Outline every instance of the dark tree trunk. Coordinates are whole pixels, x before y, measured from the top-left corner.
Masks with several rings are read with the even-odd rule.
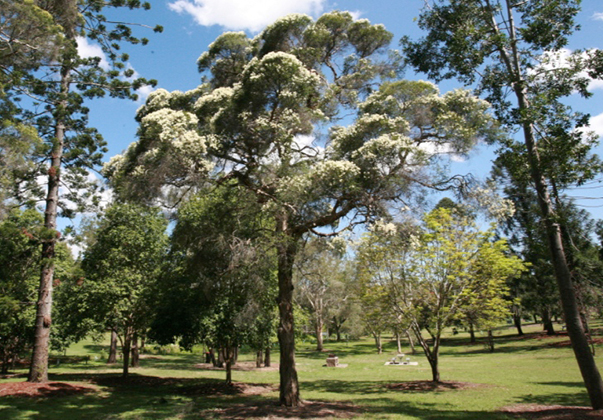
[[[132,340],[131,355],[131,367],[139,367],[139,354],[138,339],[138,335],[136,332],[133,336]]]
[[[265,350],[265,354],[264,365],[266,367],[270,367],[271,365],[271,357],[270,359],[271,354],[271,350],[270,346],[267,346]]]
[[[543,328],[546,331],[547,335],[555,335],[556,333],[554,329],[553,323],[548,309],[544,309],[542,312],[542,316]]]
[[[279,372],[280,376],[279,399],[281,405],[295,407],[301,404],[298,379],[295,363],[295,347],[293,301],[293,264],[297,252],[298,238],[292,237],[286,233],[288,229],[286,216],[282,216],[277,222],[277,232],[282,241],[278,245],[278,297],[279,317],[278,338],[280,346],[280,361]]]
[[[208,350],[209,356],[209,358],[211,362],[214,367],[220,367],[217,365],[219,365],[218,361],[216,359],[215,354],[213,348],[209,348]]]
[[[126,331],[122,347],[123,363],[123,368],[122,377],[127,378],[129,371],[129,361],[131,349],[131,345],[132,335],[129,331]]]
[[[117,343],[118,339],[117,334],[114,330],[111,330],[111,340],[110,344],[109,355],[107,361],[108,364],[112,364],[117,362]]]
[[[514,324],[517,330],[519,336],[520,334],[520,336],[524,335],[522,328],[522,323],[521,316],[518,314],[513,314],[513,318]]]
[[[474,326],[473,322],[469,322],[469,326],[470,342],[471,344],[475,344],[476,343],[476,339],[475,335]]]

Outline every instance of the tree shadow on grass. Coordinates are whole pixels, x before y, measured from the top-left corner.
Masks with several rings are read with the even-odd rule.
[[[587,392],[583,383],[579,382],[538,382],[537,385],[556,386],[568,388],[572,389],[572,391],[564,392],[550,392],[545,395],[537,395],[527,394],[517,399],[517,403],[526,404],[533,404],[551,406],[589,406],[590,404]],[[582,392],[574,392],[573,390],[580,391]]]

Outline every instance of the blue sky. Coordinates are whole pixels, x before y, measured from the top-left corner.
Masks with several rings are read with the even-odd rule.
[[[369,19],[372,23],[381,23],[395,35],[392,47],[397,47],[397,41],[405,34],[417,39],[422,34],[413,20],[418,17],[424,0],[374,0],[370,2],[355,0],[330,1],[326,0],[152,0],[152,9],[148,12],[123,10],[106,14],[110,19],[146,24],[152,27],[160,23],[164,28],[163,34],[156,34],[144,28],[135,28],[136,34],[150,38],[148,46],[125,46],[124,51],[130,53],[130,64],[142,77],[158,79],[158,87],[170,90],[189,90],[199,85],[200,77],[196,67],[196,60],[212,41],[224,31],[243,30],[253,35],[275,19],[289,13],[305,13],[314,17],[331,10],[346,10],[352,12],[356,17]],[[90,103],[92,125],[98,128],[108,142],[109,151],[104,160],[122,152],[134,140],[137,126],[134,120],[136,109],[142,104],[113,99],[102,99]],[[572,37],[569,49],[603,48],[603,3],[599,0],[584,0],[578,20],[583,28]],[[587,101],[571,98],[573,108],[592,115],[591,127],[603,136],[603,82],[592,85],[594,97]],[[483,146],[477,148],[467,160],[453,165],[451,169],[456,173],[473,174],[481,178],[488,174],[492,152]],[[578,196],[590,197],[579,202],[598,218],[603,218],[603,191],[603,183],[588,186],[572,193]],[[93,45],[81,44],[81,53],[87,55],[98,55]],[[458,87],[453,81],[439,85],[442,92]],[[421,79],[420,75],[407,71],[406,77],[410,79]],[[599,147],[598,152],[603,155],[603,148]]]

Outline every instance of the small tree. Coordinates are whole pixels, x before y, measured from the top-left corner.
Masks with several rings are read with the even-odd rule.
[[[155,210],[129,204],[117,204],[108,209],[100,223],[94,243],[85,251],[82,265],[87,277],[81,295],[82,303],[87,309],[87,316],[106,329],[112,329],[118,336],[122,346],[123,360],[123,377],[128,375],[132,341],[149,327],[152,310],[151,306],[153,286],[157,281],[167,252],[167,236],[165,232],[167,223],[164,217]]]
[[[189,348],[198,343],[206,343],[209,347],[218,349],[226,368],[226,383],[232,383],[232,367],[235,363],[238,347],[242,344],[253,344],[257,350],[268,347],[270,338],[274,332],[274,301],[275,295],[274,256],[261,241],[262,231],[268,227],[258,208],[245,190],[224,186],[192,198],[180,207],[176,217],[177,221],[171,238],[172,245],[167,273],[159,286],[151,335],[161,343],[173,342],[178,339],[183,347]]]
[[[518,258],[506,255],[506,243],[502,240],[491,242],[491,232],[480,232],[471,220],[449,209],[441,207],[426,214],[420,227],[401,227],[395,230],[393,225],[385,229],[373,229],[364,241],[378,245],[371,253],[374,266],[372,273],[368,272],[369,278],[377,276],[385,292],[383,297],[391,302],[390,307],[409,323],[417,341],[422,347],[431,367],[433,382],[440,382],[439,355],[443,331],[465,312],[476,316],[476,322],[491,323],[509,311],[504,299],[506,278],[521,272],[523,265]],[[431,343],[423,334],[424,329],[431,339]]]

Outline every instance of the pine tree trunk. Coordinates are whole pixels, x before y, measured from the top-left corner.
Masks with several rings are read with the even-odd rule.
[[[287,235],[287,216],[281,216],[277,222],[277,232],[281,239],[277,249],[278,257],[278,297],[279,317],[278,338],[280,346],[280,364],[279,368],[280,380],[280,404],[289,407],[295,407],[301,404],[298,379],[295,363],[295,347],[293,301],[293,265],[297,250],[297,238]]]
[[[114,330],[111,330],[111,340],[109,354],[107,361],[108,364],[112,364],[117,362],[117,343],[118,339],[117,334]]]
[[[577,361],[588,392],[593,409],[603,409],[603,381],[590,350],[587,338],[580,317],[572,280],[566,258],[559,225],[550,199],[549,192],[540,168],[540,161],[531,123],[527,121],[523,123],[524,136],[532,178],[536,188],[539,205],[544,218],[550,250],[555,272],[568,332]],[[520,111],[529,114],[529,107],[524,83],[517,82],[513,86],[518,99]]]
[[[55,141],[53,145],[48,173],[48,185],[44,218],[44,226],[53,236],[44,240],[42,246],[42,264],[36,311],[36,316],[33,351],[28,380],[30,382],[46,382],[48,378],[48,359],[51,323],[52,298],[54,274],[55,245],[58,237],[57,226],[57,215],[62,159],[66,129],[65,122],[65,110],[68,106],[67,97],[69,90],[71,67],[67,64],[61,68],[60,93],[61,99],[56,106],[55,115]]]

